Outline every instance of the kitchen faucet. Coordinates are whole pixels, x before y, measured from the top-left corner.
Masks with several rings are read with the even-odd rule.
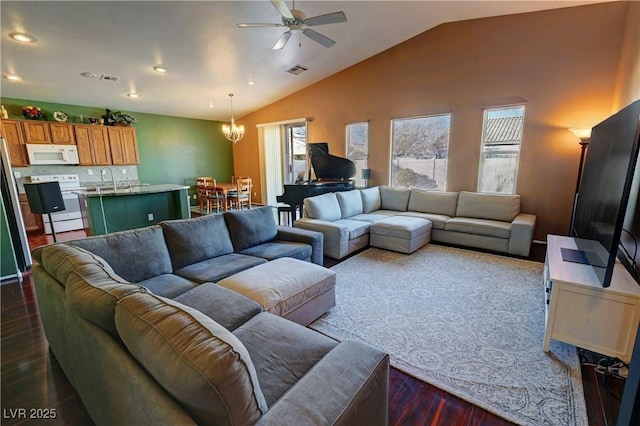
[[[109,171],[110,172],[113,185],[113,190],[115,193],[117,189],[116,186],[116,182],[113,170],[107,167],[103,167],[101,170],[101,179],[103,183],[104,181],[104,177],[106,173],[106,171]]]

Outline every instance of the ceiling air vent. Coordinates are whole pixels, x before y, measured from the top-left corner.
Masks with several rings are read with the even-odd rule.
[[[296,75],[298,75],[308,70],[308,68],[298,64],[298,65],[295,66],[287,70],[287,72]]]
[[[100,80],[106,80],[116,82],[119,80],[119,77],[115,76],[105,75],[101,75]]]

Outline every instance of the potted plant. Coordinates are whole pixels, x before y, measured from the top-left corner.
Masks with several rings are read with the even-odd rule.
[[[119,111],[112,112],[112,111],[106,108],[106,113],[102,116],[105,125],[114,126],[131,126],[132,124],[136,123],[136,119],[132,116],[130,114]]]

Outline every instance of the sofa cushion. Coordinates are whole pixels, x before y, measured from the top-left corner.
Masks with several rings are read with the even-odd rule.
[[[349,218],[349,220],[366,221],[364,222],[374,223],[387,218],[395,215],[399,213],[395,212],[393,214],[389,215],[383,214],[369,213],[365,213],[358,215],[353,216]]]
[[[233,247],[224,218],[220,215],[207,215],[196,218],[172,220],[161,222],[161,223],[174,271],[195,263],[233,252]]]
[[[156,276],[138,283],[153,293],[157,295],[173,299],[177,296],[194,288],[196,283],[174,274],[163,274]]]
[[[227,225],[233,246],[235,251],[238,252],[250,247],[274,240],[277,235],[277,231],[273,208],[269,206],[247,210],[225,212],[223,216]]]
[[[367,214],[377,210],[381,208],[381,204],[380,187],[373,187],[360,190],[360,192],[363,204],[363,213]]]
[[[116,307],[115,320],[118,332],[132,355],[158,382],[168,393],[172,395],[195,420],[199,424],[254,424],[267,410],[267,405],[259,385],[255,368],[245,347],[233,334],[202,313],[179,303],[150,294],[140,293],[121,300]]]
[[[188,291],[173,299],[175,301],[196,309],[209,317],[228,330],[233,330],[247,321],[254,316],[262,312],[262,307],[255,301],[245,296],[214,283],[204,283]]]
[[[432,223],[432,229],[438,229],[445,230],[445,225],[452,217],[444,215],[427,213],[415,212],[410,210],[410,211],[399,213],[398,216],[404,216],[420,218],[428,220]]]
[[[257,371],[260,384],[269,407],[283,395],[315,365],[334,348],[338,345],[336,341],[303,326],[271,314],[263,312],[241,326],[233,332],[245,346],[253,361]],[[321,399],[319,394],[310,395],[309,398]],[[328,423],[317,419],[316,424]],[[286,423],[286,419],[281,419],[281,423]],[[309,424],[315,423],[310,420]]]
[[[362,197],[359,190],[350,190],[352,191],[337,192],[336,195],[341,211],[341,217],[345,219],[355,215],[362,214],[363,212],[363,206]]]
[[[309,244],[285,241],[279,240],[269,242],[250,247],[240,252],[242,254],[262,258],[270,261],[276,259],[284,257],[288,257],[306,261],[310,261],[312,253],[312,248]]]
[[[75,240],[68,244],[91,251],[104,259],[113,269],[116,273],[129,282],[139,282],[158,275],[172,272],[171,261],[162,230],[158,225],[144,228],[113,233],[107,235]]]
[[[400,211],[407,211],[409,199],[411,194],[411,190],[407,188],[396,188],[384,186],[380,186],[381,205],[381,209]]]
[[[490,236],[508,239],[510,235],[510,223],[502,221],[460,217],[456,217],[446,222],[445,230],[472,234]]]
[[[115,308],[117,301],[126,296],[133,293],[146,292],[144,288],[136,284],[128,283],[116,275],[107,267],[95,264],[85,264],[76,266],[74,271],[70,273],[65,292],[67,307],[82,317],[105,330],[114,336],[118,336],[114,320]]]
[[[96,264],[111,269],[107,262],[97,255],[83,249],[62,243],[44,246],[34,250],[34,258],[43,266],[45,270],[64,286],[65,286],[70,273],[75,270],[78,266],[85,264]]]
[[[198,283],[211,282],[216,282],[226,277],[251,267],[267,262],[267,260],[257,257],[244,255],[237,253],[231,253],[211,258],[186,266],[175,271],[175,274],[187,279]]]
[[[484,219],[510,222],[519,214],[520,208],[520,195],[505,195],[485,194],[462,191],[459,195],[457,208],[455,217],[463,217]]]
[[[329,193],[321,195],[303,199],[305,214],[309,218],[327,221],[334,221],[340,219],[342,216],[340,206],[335,193]]]
[[[408,206],[408,210],[418,212],[449,216],[452,217],[456,215],[456,211],[458,200],[458,192],[445,192],[425,191],[413,189],[411,193]]]
[[[337,223],[346,226],[347,230],[349,234],[349,240],[357,238],[368,233],[371,225],[371,222],[359,220],[342,219],[335,222]]]

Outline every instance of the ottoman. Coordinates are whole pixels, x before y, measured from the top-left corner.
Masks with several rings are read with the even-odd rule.
[[[336,275],[334,271],[312,263],[292,258],[279,258],[274,260],[245,270],[221,280],[217,284],[241,294],[257,302],[266,311],[304,325],[311,323],[335,305],[335,293]]]
[[[405,253],[412,253],[427,244],[431,238],[432,223],[426,219],[403,216],[394,216],[374,223],[370,228],[370,245],[374,247]]]

